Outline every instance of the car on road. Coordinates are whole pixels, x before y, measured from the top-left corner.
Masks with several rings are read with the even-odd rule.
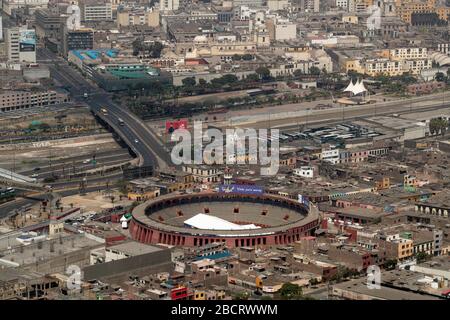
[[[135,143],[139,143],[139,140],[137,139],[134,140]]]
[[[31,175],[31,178],[36,178],[39,176],[37,175],[39,174],[35,173]]]
[[[83,161],[83,164],[87,164],[91,162],[91,160],[89,159],[87,159]]]
[[[34,167],[34,171],[39,171],[42,169],[40,167],[36,167],[35,169]]]

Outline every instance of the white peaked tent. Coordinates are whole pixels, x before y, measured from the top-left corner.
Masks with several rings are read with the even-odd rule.
[[[350,82],[346,89],[344,89],[344,92],[351,92],[351,94],[356,95],[367,92],[367,90],[365,87],[362,79],[359,80],[358,79],[354,85],[352,80],[350,80]]]
[[[354,84],[353,85],[353,81],[354,80],[350,79],[350,83],[349,84],[346,88],[347,89],[342,90],[345,92],[353,92]]]

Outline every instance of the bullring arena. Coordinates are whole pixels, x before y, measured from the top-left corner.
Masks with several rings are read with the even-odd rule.
[[[170,245],[189,246],[200,246],[214,242],[225,242],[227,247],[264,246],[287,244],[299,240],[301,237],[311,235],[319,224],[319,216],[317,208],[313,205],[309,208],[297,201],[276,195],[262,194],[258,195],[211,192],[207,193],[167,195],[148,201],[136,207],[133,211],[133,216],[129,226],[132,238],[143,243],[161,243]],[[197,220],[204,217],[213,219],[221,220],[228,224],[244,228],[248,225],[253,225],[253,229],[235,229],[231,230],[211,223],[211,227],[199,229],[186,224],[186,220]]]

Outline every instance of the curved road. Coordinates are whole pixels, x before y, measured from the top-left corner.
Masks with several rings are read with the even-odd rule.
[[[116,132],[141,159],[140,166],[166,167],[171,164],[170,156],[161,143],[143,121],[126,109],[113,102],[110,97],[109,93],[93,84],[87,80],[76,70],[68,65],[66,61],[58,57],[53,53],[46,49],[39,48],[38,51],[38,61],[48,62],[52,78],[58,81],[71,95],[73,100],[88,105],[93,112],[97,114],[111,126]],[[124,126],[119,126],[117,118],[121,118],[125,124]],[[104,115],[99,111],[103,108],[107,110],[108,114]],[[86,99],[83,98],[83,93],[88,93],[90,98]]]
[[[89,106],[91,110],[111,126],[114,130],[140,158],[139,166],[152,166],[155,168],[163,168],[171,164],[170,154],[166,151],[161,143],[151,130],[147,127],[145,123],[129,111],[115,103],[111,99],[109,93],[93,84],[87,80],[77,71],[70,67],[66,61],[52,52],[44,48],[39,48],[37,54],[38,62],[42,64],[47,64],[51,73],[51,77],[61,84],[72,96],[72,100]],[[31,204],[36,200],[24,199],[18,199],[0,206],[0,218],[7,216],[15,211]],[[66,196],[75,194],[79,192],[78,188],[65,191],[57,191],[62,196]],[[96,191],[105,187],[100,186],[88,187],[86,191]],[[120,126],[118,122],[119,117],[125,122],[125,126]],[[89,94],[89,98],[85,100],[83,96],[86,91]],[[107,110],[107,116],[101,113],[102,108]]]

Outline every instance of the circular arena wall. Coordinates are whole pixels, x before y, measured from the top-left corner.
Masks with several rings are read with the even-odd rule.
[[[190,194],[171,194],[162,196],[146,202],[136,207],[132,212],[133,216],[129,227],[132,238],[137,241],[152,244],[160,243],[169,245],[190,246],[200,246],[215,242],[224,242],[229,247],[282,245],[296,241],[305,236],[311,235],[319,225],[319,216],[317,208],[312,205],[308,208],[297,201],[287,198],[270,194],[256,195],[232,194],[212,192]],[[184,221],[200,213],[209,214],[237,224],[254,224],[260,227],[256,229],[234,230],[215,230],[213,226],[209,229],[197,229],[184,225]]]

